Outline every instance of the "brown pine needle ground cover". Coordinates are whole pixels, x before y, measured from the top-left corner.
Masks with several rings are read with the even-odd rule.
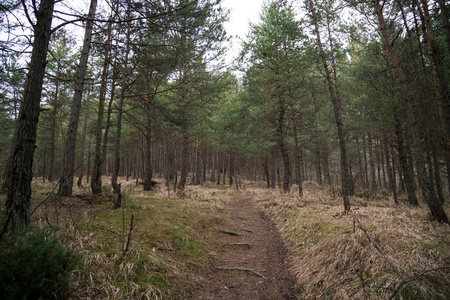
[[[300,199],[293,190],[290,195],[283,195],[277,191],[269,191],[249,186],[246,192],[254,194],[258,204],[272,220],[280,231],[292,254],[292,267],[296,275],[304,299],[395,299],[448,299],[450,292],[450,226],[431,221],[426,205],[422,203],[420,208],[413,208],[407,205],[394,205],[392,199],[378,200],[367,200],[355,197],[351,199],[352,209],[350,214],[342,215],[343,207],[341,199],[332,199],[326,191],[312,182],[305,182],[304,196]],[[446,209],[449,214],[448,205]]]

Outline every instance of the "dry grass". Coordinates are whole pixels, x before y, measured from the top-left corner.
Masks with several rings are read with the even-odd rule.
[[[397,299],[447,299],[450,291],[450,226],[431,221],[427,207],[422,204],[420,208],[412,208],[407,205],[396,205],[386,197],[351,197],[352,212],[344,216],[341,200],[332,197],[333,192],[312,182],[304,182],[304,196],[300,199],[295,188],[288,194],[266,189],[263,183],[245,182],[245,189],[238,191],[253,198],[277,226],[291,253],[292,269],[296,276],[302,293],[302,299],[388,299],[398,290]],[[72,290],[76,299],[189,299],[189,291],[200,279],[202,270],[207,264],[211,250],[206,242],[226,222],[221,215],[226,203],[232,201],[237,191],[213,184],[204,187],[188,185],[183,195],[178,195],[166,188],[162,180],[153,191],[143,193],[141,185],[136,186],[134,181],[122,181],[122,189],[126,206],[126,210],[112,210],[112,200],[106,188],[102,197],[93,200],[88,189],[75,189],[75,194],[82,195],[55,202],[50,192],[54,187],[52,183],[33,182],[33,207],[45,200],[33,216],[33,220],[41,226],[57,226],[63,239],[83,254],[83,267],[73,274]],[[135,229],[130,252],[124,258],[121,254],[124,223],[127,235],[132,213],[135,217]],[[447,268],[421,274],[426,270],[442,268]]]
[[[93,198],[87,188],[74,187],[74,196],[61,199],[55,197],[54,183],[33,181],[33,208],[38,207],[32,218],[33,223],[41,227],[53,226],[64,241],[83,255],[83,266],[72,275],[71,289],[73,293],[73,299],[187,299],[192,289],[201,278],[202,273],[208,262],[209,251],[206,240],[218,226],[226,221],[221,219],[220,212],[223,208],[224,201],[228,201],[230,192],[222,189],[188,186],[182,198],[171,192],[169,193],[161,180],[153,191],[142,192],[142,185],[136,185],[134,181],[126,181],[121,179],[125,210],[112,210],[111,190],[105,188],[101,197]],[[128,237],[131,215],[134,215],[134,228],[130,250],[124,258],[122,254],[123,239]],[[198,228],[203,228],[200,236]],[[105,177],[104,184],[109,181]]]
[[[450,226],[431,221],[426,207],[412,208],[406,205],[395,206],[390,199],[371,201],[355,197],[350,200],[353,206],[351,213],[346,215],[342,214],[343,206],[338,199],[332,199],[327,192],[312,182],[306,182],[304,186],[305,190],[302,198],[291,195],[283,195],[278,192],[258,189],[249,189],[255,196],[256,201],[274,221],[293,254],[292,267],[302,291],[302,298],[309,299],[323,298],[330,299],[380,299],[388,298],[398,291],[397,297],[401,299],[446,299],[450,293]],[[429,272],[410,282],[405,282],[427,270],[443,268],[447,268]]]

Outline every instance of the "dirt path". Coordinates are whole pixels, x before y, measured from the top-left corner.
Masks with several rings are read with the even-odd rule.
[[[287,271],[286,252],[279,235],[273,224],[254,206],[249,198],[241,198],[227,205],[224,212],[226,217],[229,221],[223,228],[219,228],[216,236],[216,240],[212,242],[215,248],[213,252],[214,256],[213,262],[206,275],[205,279],[194,293],[192,299],[198,300],[221,299],[269,300],[288,299],[297,299],[293,281]]]

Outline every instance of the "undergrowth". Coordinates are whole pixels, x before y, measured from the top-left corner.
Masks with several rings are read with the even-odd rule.
[[[71,274],[68,292],[72,299],[188,299],[191,291],[201,279],[202,273],[209,261],[209,255],[217,230],[227,222],[221,213],[226,205],[234,202],[236,193],[245,194],[254,201],[277,226],[291,254],[291,268],[297,279],[303,299],[446,299],[450,293],[450,229],[448,225],[432,222],[425,205],[415,209],[407,205],[394,205],[393,200],[386,197],[370,197],[361,191],[362,197],[351,197],[352,211],[344,215],[341,199],[332,197],[332,193],[312,182],[304,182],[304,197],[297,197],[295,188],[288,194],[268,190],[260,184],[246,182],[246,188],[238,192],[214,184],[206,187],[188,187],[181,197],[166,189],[162,183],[156,191],[145,192],[133,183],[122,182],[125,209],[112,210],[112,199],[106,190],[102,197],[92,198],[86,190],[75,190],[78,195],[58,201],[51,195],[52,184],[33,182],[33,207],[44,201],[32,218],[33,224],[40,228],[55,227],[59,238],[82,256],[81,266]],[[133,216],[133,222],[130,247],[124,256]]]
[[[450,229],[448,224],[440,224],[432,221],[426,207],[414,208],[407,205],[394,205],[393,200],[388,198],[373,200],[353,197],[349,200],[353,206],[350,214],[343,214],[343,205],[339,199],[334,199],[321,187],[312,182],[306,182],[303,198],[295,196],[295,190],[288,195],[284,195],[276,191],[265,191],[255,188],[248,191],[254,195],[258,204],[276,224],[292,254],[292,268],[297,278],[304,299],[399,299],[446,299],[450,293]]]
[[[0,299],[60,299],[68,297],[68,291],[70,275],[72,271],[80,266],[80,259],[82,258],[69,247],[61,243],[57,236],[48,231],[34,230],[18,234],[7,236],[2,242],[0,246]]]
[[[85,256],[84,267],[74,278],[76,288],[85,291],[85,298],[96,294],[96,297],[112,299],[140,299],[183,298],[184,293],[200,279],[198,272],[207,262],[208,258],[205,246],[196,235],[193,227],[197,219],[203,219],[207,216],[200,216],[195,203],[171,199],[148,197],[147,198],[129,199],[125,209],[112,210],[104,205],[89,209],[84,218],[68,230],[68,235],[73,246],[82,250]],[[134,214],[134,225],[135,229],[132,234],[130,251],[124,256],[123,251],[127,242],[130,228],[130,219]]]
[[[73,188],[76,196],[59,199],[51,193],[53,184],[33,181],[33,208],[40,205],[32,217],[33,228],[54,228],[64,243],[81,255],[82,259],[79,267],[70,274],[70,282],[64,299],[186,299],[201,277],[209,258],[205,236],[209,236],[220,221],[215,212],[221,201],[213,202],[221,192],[212,190],[206,192],[198,187],[189,187],[184,198],[167,197],[167,192],[162,188],[147,192],[142,192],[142,186],[135,186],[133,182],[123,182],[123,194],[124,208],[113,210],[111,198],[106,191],[101,197],[93,198],[86,189]],[[124,253],[129,236],[130,238],[129,249]],[[131,219],[133,218],[133,229],[130,235]],[[202,228],[203,236],[198,233],[198,228]]]

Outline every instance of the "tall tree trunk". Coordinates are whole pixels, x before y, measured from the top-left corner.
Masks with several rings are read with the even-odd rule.
[[[295,154],[295,164],[296,178],[299,191],[299,196],[302,197],[303,195],[302,181],[301,170],[301,157],[299,153],[300,150],[299,147],[297,127],[297,120],[296,120],[294,108],[292,108],[292,114],[293,130],[294,134],[295,150],[294,148]]]
[[[48,48],[51,32],[51,25],[55,0],[42,0],[39,6],[39,10],[35,12],[36,19],[36,23],[33,27],[34,31],[34,37],[32,53],[27,76],[24,87],[24,92],[13,139],[12,149],[8,163],[6,178],[7,189],[6,210],[6,219],[0,236],[0,240],[6,231],[12,232],[24,230],[30,224],[31,188],[33,160],[37,131],[37,126],[39,118],[41,94],[45,72]]]
[[[317,123],[317,115],[316,96],[314,90],[312,91],[313,109],[313,113],[314,141],[315,145],[316,165],[316,178],[319,185],[322,185],[322,175],[321,168],[320,149],[320,145],[318,128]]]
[[[272,147],[271,156],[271,162],[270,179],[271,180],[270,185],[271,189],[275,189],[276,187],[276,154],[275,149],[276,148]]]
[[[127,27],[126,36],[125,55],[123,63],[122,75],[121,82],[121,88],[119,100],[117,104],[116,129],[116,133],[114,145],[114,167],[112,171],[111,178],[111,183],[113,190],[113,194],[114,208],[116,209],[121,207],[122,203],[121,187],[117,181],[119,173],[121,160],[120,149],[121,138],[122,128],[122,123],[123,105],[125,97],[126,87],[127,89],[128,70],[129,56],[131,48],[131,27],[130,12],[131,10],[130,3],[128,3],[127,12]]]
[[[235,166],[234,170],[235,178],[235,189],[238,190],[239,190],[239,166]]]
[[[66,137],[63,169],[60,180],[59,193],[60,196],[68,196],[72,194],[75,159],[75,151],[78,127],[79,118],[81,107],[81,103],[83,92],[91,43],[93,24],[95,16],[97,4],[97,0],[91,0],[86,24],[85,33],[75,84],[75,90],[72,102],[71,114],[67,133]]]
[[[395,127],[395,134],[397,138],[397,151],[398,151],[400,167],[401,167],[404,178],[404,182],[408,197],[408,201],[411,205],[418,206],[418,201],[416,195],[415,196],[414,175],[412,166],[408,163],[403,135],[403,132],[401,126],[400,120],[397,114],[398,113],[394,113]]]
[[[221,176],[220,176],[222,168],[221,165],[221,155],[222,154],[218,153],[217,158],[217,184],[220,185],[220,180]]]
[[[271,187],[270,180],[269,169],[268,165],[269,161],[268,156],[266,156],[264,161],[262,162],[264,173],[266,180],[266,184],[268,189],[272,188]]]
[[[443,202],[444,204],[444,197],[442,189],[442,185],[439,167],[438,157],[437,156],[436,146],[433,142],[432,148],[432,152],[434,167],[434,174],[436,185],[436,189],[438,194],[438,198],[442,204]]]
[[[143,189],[144,191],[148,191],[152,189],[152,173],[153,175],[152,168],[152,117],[150,111],[150,105],[147,105],[147,114],[146,135],[145,133],[146,140],[145,163],[144,184]]]
[[[322,161],[323,161],[324,178],[327,183],[331,186],[332,184],[332,180],[330,172],[329,161],[329,152],[327,144],[325,140],[323,144],[323,149],[322,153],[323,157]]]
[[[118,66],[115,61],[114,66],[114,70],[112,75],[112,79],[110,97],[108,104],[108,106],[106,116],[106,122],[104,130],[103,138],[103,142],[101,152],[101,158],[100,163],[101,163],[100,167],[102,167],[103,163],[107,158],[108,147],[109,137],[109,133],[111,129],[112,122],[111,120],[114,100],[115,100],[116,87],[116,83],[118,78]],[[107,174],[109,177],[110,173],[110,169],[108,168],[107,168]],[[102,174],[100,170],[100,175]]]
[[[278,139],[278,143],[280,150],[282,156],[284,169],[283,182],[283,192],[289,192],[290,188],[290,165],[289,154],[284,135],[285,135],[285,110],[286,112],[285,101],[282,96],[279,92],[278,99],[279,109],[277,122],[278,121],[277,131]]]
[[[88,93],[87,98],[85,102],[85,112],[82,137],[80,148],[81,148],[81,153],[80,162],[81,166],[80,167],[79,176],[77,182],[77,186],[80,187],[82,186],[82,180],[84,173],[84,163],[85,143],[86,141],[87,123],[89,115],[89,106],[90,94],[90,90],[88,90]]]
[[[385,147],[382,145],[384,141],[380,139],[378,141],[379,146],[378,146],[380,153],[381,172],[383,180],[382,179],[384,189],[387,189],[387,181],[386,176],[387,172],[385,166]]]
[[[229,186],[231,187],[233,183],[234,169],[234,151],[232,150],[230,150],[229,157]]]
[[[50,152],[50,163],[48,179],[49,181],[53,181],[55,177],[55,170],[56,148],[56,137],[58,128],[57,127],[57,119],[58,107],[59,85],[59,81],[57,81],[56,84],[55,89],[52,106],[51,121],[51,129]]]
[[[176,157],[176,145],[177,145],[176,141],[176,137],[175,133],[172,133],[171,136],[170,145],[170,149],[168,158],[170,167],[170,179],[173,180],[175,179],[175,175],[177,172],[175,159]]]
[[[431,23],[431,17],[429,12],[427,0],[420,0],[423,9],[424,21],[425,26],[428,39],[428,45],[430,49],[431,55],[432,60],[436,69],[442,100],[442,107],[444,112],[446,124],[446,130],[448,135],[450,135],[450,91],[448,85],[448,80],[442,56],[433,31],[433,27]],[[447,27],[448,25],[448,19],[447,21]]]
[[[394,165],[391,166],[390,154],[389,151],[388,138],[385,130],[384,129],[382,133],[383,137],[383,145],[386,164],[389,183],[390,188],[394,198],[394,202],[398,204],[397,191],[396,186],[395,177],[393,169],[394,169]]]
[[[201,167],[202,174],[201,183],[202,187],[206,181],[206,170],[208,166],[208,152],[206,147],[204,147],[201,152],[202,154],[201,158],[202,164],[202,169]]]
[[[446,146],[444,149],[446,153],[446,159],[450,161],[450,142],[446,126],[446,122],[443,109],[442,100],[443,100],[440,89],[440,86],[437,74],[436,66],[433,59],[432,68],[434,90],[436,97],[436,104],[440,123],[442,140]],[[422,76],[415,58],[415,51],[413,45],[413,39],[408,24],[405,11],[401,2],[397,0],[400,8],[405,29],[406,29],[408,38],[408,43],[416,77],[417,87],[417,94],[422,100],[422,105],[427,105],[424,104],[422,87],[421,86]],[[422,47],[422,41],[427,44],[428,36],[426,30],[426,22],[424,14],[420,6],[418,5],[419,14],[422,21],[423,40],[420,39],[417,17],[416,16],[415,4],[413,2],[412,6],[418,46],[422,64],[424,70],[426,69],[425,56]],[[428,77],[425,77],[425,82],[426,86],[429,86]],[[425,120],[425,118],[422,110],[422,119]],[[431,36],[434,40],[434,36],[431,31]],[[432,180],[432,175],[429,179]],[[450,184],[450,177],[449,179],[449,186]]]
[[[107,38],[105,44],[105,51],[103,60],[103,64],[100,83],[99,101],[98,108],[98,114],[95,133],[94,161],[91,182],[91,189],[94,196],[101,194],[102,186],[101,176],[102,172],[102,165],[104,161],[102,153],[102,141],[103,119],[104,109],[106,97],[108,69],[110,63],[109,58],[111,50],[112,24],[115,18],[110,16],[108,24],[107,34]],[[115,80],[113,77],[113,82]]]
[[[47,154],[46,156],[47,150],[47,139],[44,143],[44,149],[42,170],[42,182],[45,183],[46,176],[47,164]]]
[[[369,175],[367,159],[367,152],[366,139],[365,135],[363,135],[362,140],[363,153],[364,165],[364,176],[366,184],[369,185]]]
[[[91,160],[91,134],[89,134],[88,143],[88,155],[87,166],[86,183],[88,184],[90,182],[90,178]]]
[[[347,150],[346,146],[344,129],[342,111],[342,106],[340,98],[336,95],[335,88],[331,79],[330,73],[324,51],[322,46],[319,29],[318,22],[314,6],[313,0],[310,0],[310,8],[312,15],[316,34],[317,38],[317,42],[324,70],[328,88],[332,99],[334,111],[336,125],[337,125],[340,149],[341,159],[341,173],[342,191],[344,207],[344,211],[346,212],[350,211],[349,193],[350,185],[349,180],[350,182],[348,166]]]
[[[188,174],[189,160],[189,138],[188,129],[183,127],[182,132],[182,150],[181,169],[181,173],[180,180],[178,186],[178,190],[180,191],[184,191],[187,179]]]
[[[448,219],[446,214],[431,185],[425,168],[423,148],[422,148],[419,131],[417,127],[416,117],[414,113],[412,101],[410,97],[407,85],[407,78],[400,64],[400,62],[390,37],[388,31],[384,18],[379,0],[373,0],[375,11],[377,15],[381,32],[385,46],[388,48],[391,58],[396,70],[398,80],[401,86],[403,99],[405,103],[408,121],[414,146],[416,157],[416,163],[419,180],[421,183],[423,196],[427,202],[431,213],[437,221],[448,223]]]
[[[450,92],[448,88],[447,77],[443,60],[436,42],[426,1],[421,1],[424,8],[423,11],[418,2],[417,4],[418,10],[422,24],[423,37],[429,47],[432,58],[433,75],[438,113],[440,123],[442,140],[445,155],[447,170],[447,180],[449,195],[450,193]],[[448,19],[448,9],[443,0],[438,0],[441,11],[441,16],[443,28],[445,32],[448,51],[448,55],[450,55],[450,23]],[[415,17],[416,27],[417,25],[417,21]],[[418,45],[421,46],[420,40]],[[423,58],[422,60],[425,65]]]
[[[381,171],[381,164],[382,166],[381,157],[382,157],[380,151],[381,153],[381,147],[378,147],[377,144],[377,139],[375,139],[374,142],[375,153],[376,161],[377,176],[378,184],[379,188],[382,188]]]
[[[361,147],[359,139],[357,134],[356,139],[356,141],[358,157],[358,163],[359,177],[361,181],[361,186],[365,186],[366,185],[365,180],[363,167],[362,162]]]
[[[282,189],[282,184],[280,174],[280,170],[278,166],[277,165],[276,174],[277,178],[278,188],[281,192]]]
[[[352,165],[350,160],[348,160],[348,168],[349,180],[348,182],[349,186],[348,191],[350,196],[354,196],[355,192],[354,181],[353,176]],[[350,137],[348,125],[347,124],[345,138],[347,146],[350,142],[349,139]]]
[[[446,1],[444,0],[437,0],[438,3],[440,8],[440,12],[443,29],[445,34],[447,47],[448,54],[450,57],[450,21],[449,8],[450,7],[446,6]],[[448,6],[448,2],[447,0],[447,4]]]
[[[200,148],[199,142],[197,139],[196,146],[196,157],[195,172],[196,176],[195,177],[195,184],[198,185],[201,183],[202,173],[201,175],[201,171],[202,159],[201,161],[202,152]]]
[[[216,164],[216,152],[213,148],[211,155],[211,161],[212,165],[211,170],[211,175],[210,180],[213,184],[215,182],[215,178]]]
[[[226,183],[226,176],[227,172],[226,163],[226,158],[225,153],[223,157],[222,166],[223,172],[222,181],[225,186]]]

